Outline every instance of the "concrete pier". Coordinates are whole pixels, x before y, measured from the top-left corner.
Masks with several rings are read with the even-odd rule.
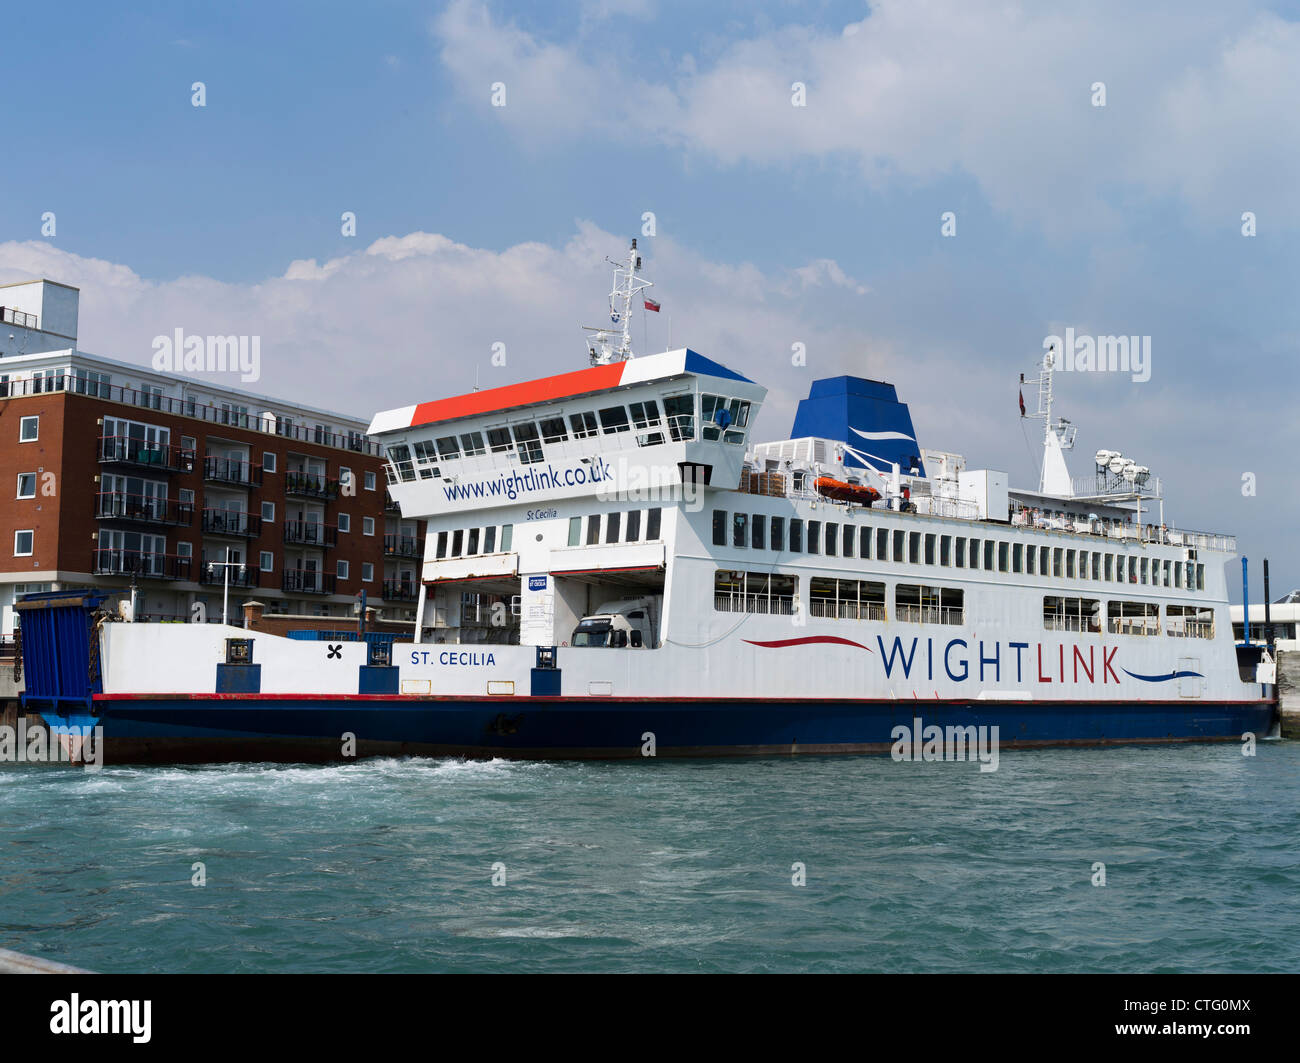
[[[69,965],[0,948],[0,974],[87,974],[94,973]]]

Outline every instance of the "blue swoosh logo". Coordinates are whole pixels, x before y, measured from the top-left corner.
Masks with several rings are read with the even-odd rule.
[[[1122,669],[1126,674],[1135,679],[1147,682],[1159,683],[1187,677],[1197,677],[1204,678],[1202,673],[1191,671],[1173,671],[1165,675],[1142,675],[1134,673],[1126,669]]]

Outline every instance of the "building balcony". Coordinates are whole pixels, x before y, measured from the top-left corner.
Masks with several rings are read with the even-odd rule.
[[[383,599],[387,601],[418,601],[419,583],[413,580],[387,579],[383,581]]]
[[[334,575],[304,570],[286,570],[283,575],[282,584],[283,591],[290,593],[331,594],[335,592],[336,580]]]
[[[420,559],[422,555],[422,542],[417,538],[394,535],[384,535],[384,553],[386,557]]]
[[[154,442],[127,436],[100,436],[98,452],[100,463],[145,467],[156,471],[189,472],[193,470],[196,459],[195,451],[171,445]]]
[[[242,511],[219,509],[205,509],[202,514],[202,530],[204,534],[249,538],[254,538],[261,533],[262,520],[260,516]]]
[[[194,507],[192,502],[183,503],[173,499],[114,492],[101,492],[96,495],[96,518],[157,525],[187,526],[193,523]]]
[[[204,461],[204,480],[244,487],[258,487],[262,486],[263,469],[261,465],[240,460],[208,455]]]
[[[289,520],[284,522],[284,535],[283,540],[286,545],[301,545],[334,548],[337,543],[337,526],[318,521],[296,520]]]
[[[287,495],[332,500],[338,496],[341,486],[338,480],[328,478],[322,475],[291,471],[285,475],[285,491]]]
[[[95,550],[94,568],[95,574],[129,576],[166,580],[188,580],[192,578],[193,558],[146,551],[111,548],[99,548]]]
[[[209,564],[200,562],[197,582],[201,584],[222,587],[226,586],[226,572],[229,571],[228,587],[251,588],[259,585],[259,572],[252,564],[227,567],[223,563]]]
[[[385,489],[385,499],[384,508],[386,513],[390,513],[396,515],[401,515],[401,510],[400,505],[395,501],[389,493]]]

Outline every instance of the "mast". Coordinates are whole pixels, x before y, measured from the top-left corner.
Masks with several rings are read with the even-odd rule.
[[[641,293],[653,286],[652,282],[638,275],[643,261],[637,250],[637,240],[632,238],[626,264],[605,258],[614,268],[613,287],[609,294],[609,314],[613,328],[584,326],[584,330],[592,334],[587,343],[589,357],[592,365],[608,364],[615,361],[626,361],[635,357],[632,349],[630,324],[633,300]],[[621,336],[611,336],[610,332],[618,330],[621,325]],[[620,341],[616,347],[611,344],[616,337]]]
[[[1053,375],[1056,363],[1054,347],[1045,354],[1038,380],[1038,410],[1025,416],[1044,419],[1043,458],[1040,471],[1039,494],[1068,498],[1073,496],[1072,483],[1063,452],[1073,448],[1077,429],[1066,418],[1059,418],[1055,424],[1052,419],[1053,391]]]

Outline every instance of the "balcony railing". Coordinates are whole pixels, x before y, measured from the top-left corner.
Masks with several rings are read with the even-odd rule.
[[[285,478],[285,494],[325,499],[332,499],[337,497],[340,491],[340,481],[328,478],[323,475],[299,472],[288,472]]]
[[[262,521],[261,516],[242,511],[219,509],[205,509],[202,514],[202,529],[205,534],[234,536],[248,538],[256,537],[261,531]]]
[[[794,597],[780,595],[738,594],[734,595],[722,594],[715,594],[715,610],[720,611],[784,615],[794,615]]]
[[[229,587],[249,588],[259,586],[259,573],[252,564],[229,568]],[[198,580],[200,584],[219,586],[225,586],[227,569],[224,563],[210,565],[201,562],[199,566]]]
[[[955,607],[924,605],[906,605],[898,604],[895,611],[897,620],[901,622],[958,625],[963,623],[964,611],[963,607]]]
[[[384,507],[385,511],[395,514],[400,514],[401,510],[399,505],[386,490],[385,493],[385,502]]]
[[[101,436],[99,440],[99,462],[104,463],[121,464],[145,467],[161,471],[171,471],[188,472],[193,470],[196,458],[195,452],[181,447],[127,436]]]
[[[389,579],[383,581],[383,599],[393,601],[414,601],[418,599],[419,583],[413,580]]]
[[[262,483],[263,469],[262,465],[240,460],[208,455],[204,462],[204,479],[210,481],[248,487],[260,487]]]
[[[809,603],[809,616],[825,618],[886,621],[886,609],[884,603],[876,602],[867,602],[824,600],[812,599]]]
[[[139,408],[143,408],[298,441],[375,456],[383,456],[383,448],[360,431],[330,432],[322,426],[286,423],[287,419],[269,413],[261,416],[243,410],[201,403],[192,398],[180,398],[93,380],[69,370],[60,375],[0,381],[0,397],[14,397],[62,391],[94,397]]]
[[[336,580],[334,575],[304,570],[286,570],[283,575],[282,588],[285,592],[297,593],[330,594],[335,592]]]
[[[331,548],[337,545],[337,526],[318,521],[300,520],[290,520],[284,522],[284,543],[289,544],[315,546]]]
[[[188,580],[192,578],[193,558],[171,555],[158,552],[112,548],[98,548],[95,552],[95,573],[103,575],[126,575],[167,580]]]
[[[384,535],[384,552],[386,556],[417,559],[422,557],[422,542],[417,538],[395,535]]]
[[[101,492],[96,494],[96,516],[100,519],[113,519],[141,523],[184,526],[192,524],[194,513],[193,502],[182,502],[172,499],[116,492]]]

